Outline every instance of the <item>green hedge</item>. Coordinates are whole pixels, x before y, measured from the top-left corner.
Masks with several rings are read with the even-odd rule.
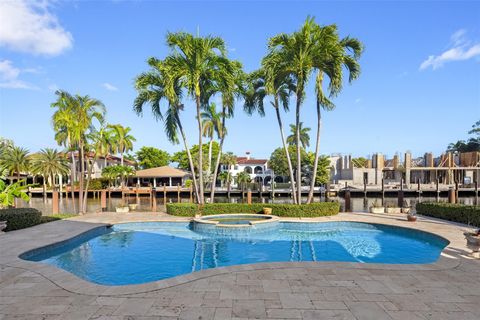
[[[30,227],[41,223],[41,212],[36,209],[32,208],[9,208],[7,209],[0,209],[0,221],[7,221],[7,227],[5,231],[9,231],[21,229]]]
[[[338,214],[340,207],[339,202],[324,202],[320,203],[316,203],[300,205],[286,204],[266,204],[256,203],[252,204],[230,203],[220,203],[206,204],[201,207],[195,204],[175,203],[166,204],[167,213],[172,215],[193,217],[197,213],[204,215],[239,213],[259,213],[263,211],[263,208],[272,208],[272,214],[281,217],[313,217],[328,216]]]
[[[416,210],[417,214],[419,214],[432,217],[466,224],[474,226],[480,227],[480,206],[466,205],[459,204],[441,203],[418,203],[416,206]]]

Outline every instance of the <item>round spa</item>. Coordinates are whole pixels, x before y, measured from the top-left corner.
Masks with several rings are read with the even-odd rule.
[[[200,217],[193,220],[192,225],[193,231],[201,233],[212,234],[231,237],[242,236],[252,233],[264,232],[272,229],[277,226],[279,219],[277,216],[261,214],[221,214],[219,215],[213,215]]]

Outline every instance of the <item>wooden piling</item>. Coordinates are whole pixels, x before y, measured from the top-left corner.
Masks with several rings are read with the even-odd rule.
[[[436,183],[436,201],[439,202],[440,198],[439,182],[439,178],[437,176]]]
[[[248,189],[247,194],[247,204],[252,204],[252,194],[251,189]]]
[[[58,214],[59,212],[59,196],[58,191],[54,190],[53,192],[52,190],[52,214]]]
[[[345,202],[345,212],[351,212],[351,197],[350,188],[349,188],[347,183],[345,183],[345,190],[344,194]]]
[[[156,191],[154,188],[152,191],[152,211],[155,212],[157,211],[157,202]]]
[[[448,193],[449,204],[450,203],[456,203],[456,199],[455,194],[456,196],[455,189],[452,187],[450,187]]]
[[[163,189],[163,199],[164,201],[163,202],[165,206],[167,202],[167,196],[166,185],[164,182]]]
[[[107,192],[106,190],[102,190],[101,193],[101,208],[102,212],[108,211],[107,210]]]
[[[180,192],[181,188],[180,190],[180,186],[181,185],[177,184],[177,203],[180,203],[181,202],[180,197]]]

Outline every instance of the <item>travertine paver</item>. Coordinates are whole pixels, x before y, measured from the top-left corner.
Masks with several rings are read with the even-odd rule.
[[[275,263],[212,269],[151,284],[113,287],[97,286],[79,279],[63,271],[50,266],[20,260],[16,257],[24,251],[68,238],[97,226],[101,223],[144,220],[165,220],[171,218],[166,215],[117,215],[108,214],[103,215],[90,215],[71,221],[60,221],[0,236],[0,320],[13,319],[75,319],[120,320],[197,319],[363,319],[422,319],[480,319],[480,261],[468,257],[462,234],[465,227],[429,219],[410,225],[426,231],[434,231],[449,239],[451,243],[438,263],[427,265],[398,266],[394,265],[371,265],[351,263]],[[342,214],[337,217],[319,220],[344,220],[409,225],[401,220],[401,216],[376,216],[356,214]]]

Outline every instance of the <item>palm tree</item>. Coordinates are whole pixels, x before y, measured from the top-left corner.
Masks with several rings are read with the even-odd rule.
[[[305,88],[313,71],[315,59],[317,55],[318,43],[318,34],[319,26],[315,23],[313,18],[308,17],[302,26],[300,30],[289,35],[285,34],[280,34],[273,37],[269,40],[269,52],[265,59],[270,65],[276,65],[279,74],[292,77],[296,83],[296,89],[295,93],[296,99],[295,117],[296,135],[297,159],[297,172],[301,173],[301,161],[300,122],[301,106],[305,96]],[[297,195],[298,203],[301,204],[301,174],[297,174]]]
[[[280,111],[280,105],[285,112],[289,111],[289,99],[291,95],[296,89],[295,84],[292,77],[283,75],[278,72],[276,64],[271,65],[267,59],[262,60],[263,68],[255,72],[250,75],[249,87],[246,94],[244,108],[247,113],[251,114],[256,110],[260,116],[265,116],[264,104],[264,100],[267,95],[272,95],[273,97],[271,104],[275,110],[283,147],[286,155],[291,185],[291,190],[294,204],[298,204],[297,199],[293,169],[290,153],[287,146],[283,128],[283,124]],[[268,82],[267,80],[268,73]]]
[[[113,131],[113,136],[111,140],[113,140],[117,152],[120,153],[121,159],[121,165],[124,166],[124,153],[133,150],[133,143],[137,140],[130,134],[131,128],[129,127],[125,127],[119,124],[106,126]]]
[[[245,172],[239,172],[236,176],[235,178],[238,185],[240,185],[242,190],[242,194],[245,190],[245,185],[251,182],[251,178],[250,175]]]
[[[28,155],[29,150],[21,147],[10,146],[6,148],[7,152],[4,152],[0,157],[0,167],[3,170],[7,170],[8,174],[12,176],[16,173],[17,181],[20,181],[20,176],[22,172],[28,172],[30,168],[30,163],[31,165],[30,159]]]
[[[212,150],[213,141],[216,134],[219,137],[224,129],[222,127],[222,123],[220,114],[216,112],[216,107],[215,103],[211,103],[201,114],[202,120],[203,132],[203,136],[210,139],[209,145],[208,158],[208,167],[207,171],[209,175],[211,174]]]
[[[42,150],[38,153],[32,155],[32,166],[31,166],[33,173],[39,174],[43,176],[43,186],[44,196],[46,196],[46,184],[48,180],[55,191],[55,177],[61,175],[66,175],[70,172],[68,161],[65,157],[65,155],[59,152],[56,149],[48,148]]]
[[[301,145],[304,149],[308,147],[310,142],[310,138],[309,134],[310,128],[303,128],[303,122],[299,122],[300,130],[300,141]],[[297,141],[296,140],[296,135],[297,129],[295,125],[290,123],[290,127],[291,135],[287,137],[287,143],[290,145],[296,145]]]
[[[152,109],[152,114],[157,121],[162,120],[165,125],[165,132],[169,140],[173,143],[178,143],[178,137],[177,133],[180,132],[185,150],[188,158],[196,197],[198,200],[200,197],[199,188],[196,178],[195,169],[192,156],[180,117],[180,113],[183,109],[183,104],[180,103],[182,96],[182,89],[178,80],[173,85],[174,94],[166,95],[166,77],[164,63],[156,58],[151,58],[147,61],[152,70],[143,73],[136,77],[135,82],[135,87],[138,94],[134,101],[134,110],[139,116],[143,116],[143,108],[145,104],[150,104]],[[163,113],[160,104],[164,100],[169,104]]]
[[[203,141],[203,128],[201,116],[202,98],[205,94],[204,89],[207,87],[215,87],[215,84],[226,83],[228,87],[233,87],[234,80],[233,65],[230,60],[226,57],[226,47],[224,41],[219,37],[214,37],[210,36],[204,37],[194,36],[185,32],[167,33],[167,43],[172,51],[170,55],[166,57],[163,63],[166,70],[166,94],[171,97],[175,96],[175,86],[178,84],[187,91],[188,95],[193,98],[196,104],[196,118],[198,126],[198,143],[199,149],[198,166],[199,170],[198,174],[199,194],[198,203],[204,204],[204,196],[203,173],[201,169],[203,166],[203,153],[202,149]]]
[[[226,184],[227,186],[227,197],[230,198],[231,183],[233,182],[233,177],[230,171],[222,171],[218,176],[222,184]]]
[[[307,203],[310,203],[313,199],[313,195],[316,178],[319,159],[320,136],[321,126],[321,109],[328,111],[333,110],[336,106],[326,96],[323,91],[323,82],[326,75],[329,80],[328,90],[329,92],[329,97],[334,97],[341,91],[343,78],[343,67],[349,72],[349,83],[358,78],[360,74],[360,67],[358,62],[363,50],[363,45],[358,39],[347,37],[340,39],[338,33],[336,25],[330,25],[320,28],[318,37],[319,47],[314,66],[317,72],[315,85],[316,95],[317,129],[315,149],[315,157],[313,169],[313,177],[310,183],[310,188]]]
[[[77,148],[79,152],[80,162],[79,197],[79,213],[85,213],[86,209],[83,199],[87,194],[83,194],[84,188],[85,166],[85,148],[87,144],[87,135],[91,130],[96,119],[101,125],[104,123],[105,107],[101,101],[88,96],[72,95],[64,91],[56,91],[57,99],[51,106],[57,109],[52,118],[53,125],[56,132],[56,136],[57,142],[61,145],[67,145],[72,149]],[[73,180],[72,182],[72,191],[73,189]],[[75,158],[72,155],[72,160]]]

